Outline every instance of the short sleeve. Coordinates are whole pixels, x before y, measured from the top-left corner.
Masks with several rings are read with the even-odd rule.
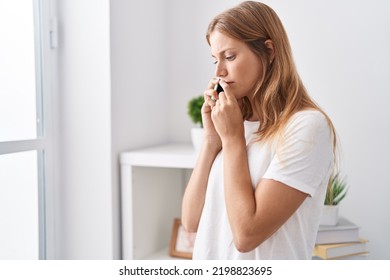
[[[275,152],[270,164],[263,177],[264,178],[275,180],[313,196],[316,191],[321,184],[328,177],[333,160],[333,142],[330,128],[324,115],[318,111],[303,111],[295,114],[286,126],[275,145]]]

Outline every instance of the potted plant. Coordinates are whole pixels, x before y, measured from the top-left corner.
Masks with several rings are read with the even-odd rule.
[[[347,193],[348,186],[345,177],[340,176],[338,172],[337,174],[331,176],[328,183],[325,200],[324,203],[324,207],[320,223],[322,225],[336,225],[338,221],[339,204],[345,197]]]
[[[192,142],[196,151],[199,151],[202,143],[203,137],[203,127],[201,111],[204,102],[204,98],[203,95],[201,95],[193,98],[189,101],[188,106],[188,114],[190,117],[192,121],[196,126],[191,129],[191,134]]]

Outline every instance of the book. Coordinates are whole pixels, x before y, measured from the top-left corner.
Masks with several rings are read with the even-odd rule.
[[[332,259],[330,260],[368,260],[369,258],[369,252],[364,252],[366,253],[362,253],[351,255],[341,257]]]
[[[312,255],[312,260],[368,260],[369,258],[369,252],[365,253],[366,252],[352,255],[343,256],[335,258],[328,259],[324,259],[320,257]]]
[[[332,244],[316,245],[314,248],[313,255],[322,259],[348,258],[352,256],[362,255],[366,255],[368,252],[366,246],[367,240],[363,239],[360,239],[359,242],[342,243],[338,244]]]
[[[359,242],[359,226],[358,226],[349,220],[343,217],[340,217],[338,223],[334,226],[328,226],[320,225],[318,230],[315,245],[321,244],[344,243],[355,242]]]

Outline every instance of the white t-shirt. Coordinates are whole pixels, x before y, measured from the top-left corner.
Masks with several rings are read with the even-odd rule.
[[[256,132],[259,126],[259,122],[244,121],[249,167],[252,184],[255,188],[263,178],[273,179],[306,193],[309,195],[293,215],[269,238],[252,251],[245,253],[240,253],[235,247],[227,214],[224,196],[223,167],[223,158],[222,153],[218,154],[211,168],[206,194],[205,202],[196,237],[192,259],[311,259],[324,201],[327,184],[333,160],[333,142],[329,126],[323,114],[319,111],[309,110],[299,112],[294,115],[286,127],[282,136],[268,144],[256,142]]]

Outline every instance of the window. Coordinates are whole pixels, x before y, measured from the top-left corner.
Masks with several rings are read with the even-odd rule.
[[[45,192],[49,174],[47,164],[51,151],[49,128],[46,120],[50,117],[48,81],[43,79],[47,62],[43,62],[44,55],[48,53],[50,48],[44,45],[46,33],[44,23],[48,14],[43,8],[44,0],[36,0],[30,1],[18,0],[12,1],[0,0],[0,34],[1,38],[0,51],[0,222],[1,226],[0,237],[0,259],[46,259],[46,235]]]
[[[0,156],[0,168],[1,172],[0,179],[0,222],[1,226],[0,237],[0,259],[39,259],[39,229],[38,180],[37,151],[28,151],[26,152],[12,153]]]

